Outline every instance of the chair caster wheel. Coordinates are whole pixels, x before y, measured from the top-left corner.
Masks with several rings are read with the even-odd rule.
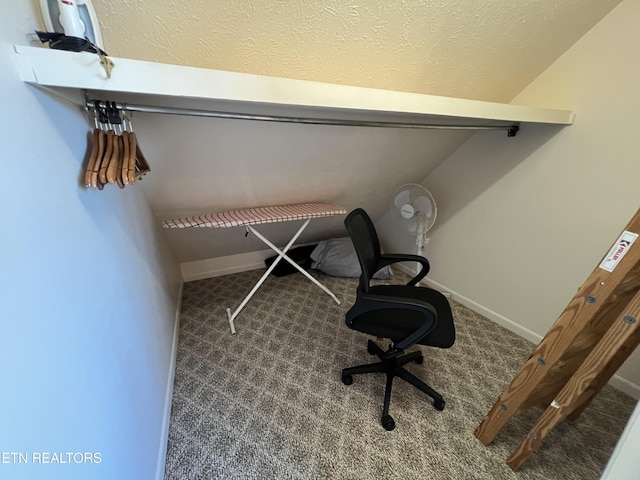
[[[421,354],[421,356],[415,359],[415,363],[418,364],[423,364],[424,360],[423,356]]]
[[[440,411],[444,410],[445,406],[445,402],[444,399],[440,399],[442,400],[434,400],[434,408],[439,411]]]
[[[395,427],[396,425],[394,420],[393,419],[390,415],[386,415],[381,418],[381,422],[384,429],[388,431],[392,431]]]
[[[342,375],[341,379],[344,385],[350,385],[353,383],[353,379],[352,375]]]

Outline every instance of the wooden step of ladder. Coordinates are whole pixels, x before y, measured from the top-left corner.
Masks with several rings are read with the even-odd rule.
[[[575,420],[633,351],[640,341],[640,241],[636,241],[640,232],[640,210],[638,210],[609,251],[580,288],[520,371],[501,395],[476,430],[474,435],[485,445],[490,444],[510,419],[519,412],[537,405],[547,407],[543,414],[507,460],[508,464],[515,472],[537,448],[554,426],[565,418]]]

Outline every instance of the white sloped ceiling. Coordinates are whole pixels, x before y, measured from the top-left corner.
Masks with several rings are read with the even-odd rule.
[[[375,217],[381,216],[388,209],[388,199],[397,185],[423,178],[469,136],[469,132],[451,131],[435,131],[285,124],[232,120],[136,115],[135,125],[146,156],[152,164],[152,171],[142,182],[154,210],[160,218],[172,218],[183,215],[257,206],[321,201],[341,204],[350,209],[363,205]],[[265,246],[251,237],[245,238],[242,230],[183,229],[166,231],[182,262],[261,249]],[[301,241],[308,242],[343,233],[342,217],[313,221]],[[263,227],[278,244],[285,241],[296,227],[291,224]],[[497,133],[509,141],[504,131]],[[159,132],[164,132],[161,138],[156,138]]]
[[[266,75],[491,101],[509,101],[620,1],[618,0],[545,0],[533,2],[486,0],[480,2],[418,1],[262,1],[148,0],[144,2],[94,0],[107,51],[114,56]],[[411,130],[286,124],[135,114],[134,125],[153,171],[141,183],[147,197],[159,219],[191,214],[256,206],[316,201],[340,203],[349,209],[362,206],[378,219],[388,210],[390,195],[399,184],[422,180],[470,137],[468,132]],[[264,245],[239,229],[221,230],[191,229],[166,232],[181,262],[190,261],[263,249]],[[316,220],[301,241],[308,242],[343,234],[341,218]],[[283,243],[296,227],[280,223],[263,229],[277,243]],[[511,141],[504,132],[486,132],[479,135],[501,135],[499,143]]]

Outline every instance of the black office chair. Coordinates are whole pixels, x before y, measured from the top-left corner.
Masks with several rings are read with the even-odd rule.
[[[389,408],[393,378],[400,377],[431,397],[437,410],[444,410],[445,402],[441,395],[408,371],[402,366],[411,361],[421,364],[424,360],[420,351],[404,354],[404,350],[417,343],[441,348],[450,348],[455,342],[455,329],[450,306],[443,294],[435,290],[415,285],[429,272],[429,262],[422,256],[399,254],[381,254],[379,241],[372,222],[364,210],[356,209],[345,218],[345,225],[355,247],[362,271],[357,292],[356,302],[346,315],[346,323],[349,328],[381,338],[388,338],[392,342],[387,351],[383,351],[377,344],[369,339],[367,351],[380,357],[380,362],[342,369],[342,382],[346,385],[352,384],[354,374],[382,372],[387,376],[384,404],[381,422],[385,430],[394,430],[395,423],[389,412]],[[419,262],[423,269],[406,285],[370,285],[373,275],[382,268],[393,263],[406,261]]]

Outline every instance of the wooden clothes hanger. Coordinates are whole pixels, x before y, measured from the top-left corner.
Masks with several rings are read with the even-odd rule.
[[[105,153],[107,141],[107,134],[105,130],[107,119],[106,115],[97,106],[93,109],[95,126],[93,134],[93,145],[85,175],[85,186],[90,187],[97,188],[99,180],[99,173]]]
[[[92,187],[92,178],[96,162],[99,156],[102,157],[101,145],[103,145],[103,141],[101,138],[102,131],[98,127],[97,120],[96,122],[96,126],[93,131],[93,145],[92,149],[87,166],[85,177],[85,187]]]
[[[129,184],[127,171],[130,153],[130,133],[125,129],[122,134],[122,154],[118,163],[117,170],[117,177],[118,185],[123,189],[125,185]]]
[[[120,161],[121,153],[121,149],[122,119],[120,111],[115,107],[115,103],[110,103],[107,107],[107,115],[113,130],[108,133],[108,143],[107,150],[111,155],[105,154],[100,172],[100,179],[103,184],[112,183],[116,183],[117,170],[117,166]]]
[[[123,163],[123,178],[125,175],[124,169],[126,165],[126,177],[130,185],[141,179],[144,175],[150,171],[150,167],[141,149],[135,133],[134,133],[131,120],[125,115],[128,132],[129,142],[129,151],[128,162]]]
[[[145,157],[140,148],[140,144],[136,142],[135,157],[135,168],[129,168],[130,176],[133,171],[134,175],[134,181],[140,180],[144,175],[150,171],[150,167]]]
[[[102,188],[107,182],[106,171],[114,151],[114,137],[115,135],[113,130],[109,130],[107,133],[105,153],[102,159],[98,174],[98,188]]]
[[[93,144],[85,174],[85,186],[102,190],[107,183],[117,183],[120,188],[133,183],[150,171],[150,167],[140,148],[130,120],[123,111],[117,108],[115,102],[102,102],[96,101],[92,110],[94,114],[95,128],[93,132]]]

